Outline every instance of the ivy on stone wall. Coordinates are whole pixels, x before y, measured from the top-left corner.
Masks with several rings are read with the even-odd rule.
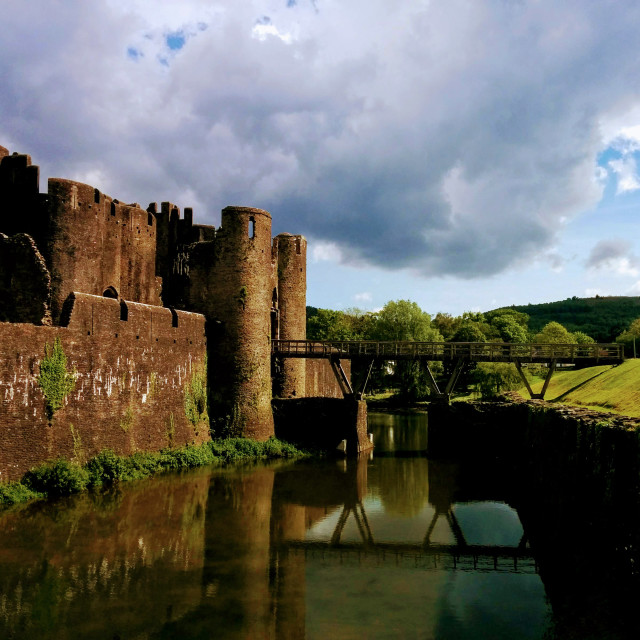
[[[194,367],[190,380],[187,381],[184,392],[184,399],[185,415],[194,427],[195,435],[199,436],[199,430],[201,423],[208,424],[207,398],[207,364],[205,359],[204,364]]]
[[[45,354],[40,364],[40,370],[37,381],[46,399],[45,409],[48,419],[52,420],[54,413],[63,406],[65,397],[75,388],[75,373],[67,372],[67,359],[59,338],[55,338],[54,344],[45,343]]]

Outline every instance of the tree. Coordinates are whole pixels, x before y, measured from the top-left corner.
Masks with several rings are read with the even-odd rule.
[[[545,325],[541,332],[535,335],[533,339],[533,343],[571,344],[575,344],[572,334],[558,322],[553,321]]]
[[[429,314],[421,310],[417,303],[406,300],[389,301],[377,315],[372,325],[372,338],[377,340],[442,342],[443,338],[439,331],[431,325],[431,318]],[[399,395],[407,401],[415,401],[427,396],[430,390],[428,373],[420,361],[401,361],[397,362],[394,368],[394,377],[399,391]]]
[[[581,331],[576,331],[571,334],[572,338],[572,342],[576,344],[591,344],[596,343],[594,339],[585,333]]]
[[[521,326],[526,330],[528,329],[529,319],[529,315],[523,312],[521,312],[513,308],[501,308],[488,312],[484,314],[488,322],[493,325],[497,318],[509,318]]]
[[[467,320],[462,322],[462,323],[451,339],[452,342],[486,342],[486,336],[478,322]]]
[[[461,318],[458,317],[454,318],[451,314],[438,312],[432,322],[432,326],[438,330],[445,340],[449,341],[458,329],[461,323]]]
[[[492,326],[497,332],[499,337],[503,342],[518,343],[522,343],[527,342],[527,333],[526,328],[521,325],[511,314],[504,314],[495,317],[492,322]]]
[[[521,386],[522,382],[514,365],[510,363],[485,362],[478,364],[473,374],[473,379],[476,385],[476,389],[480,394],[483,400],[486,400],[494,398],[504,391],[515,390]]]
[[[616,342],[624,344],[626,351],[633,353],[634,359],[636,356],[636,339],[640,338],[640,317],[632,321],[627,329],[625,330],[616,337]]]
[[[379,340],[410,341],[442,341],[442,337],[438,331],[431,326],[431,318],[429,314],[421,310],[417,303],[406,300],[388,301],[377,315],[372,327],[372,338]]]
[[[345,311],[309,308],[313,310],[308,313],[307,322],[307,338],[315,340],[357,340],[366,339],[373,318],[372,314],[364,312],[358,309],[352,309]]]

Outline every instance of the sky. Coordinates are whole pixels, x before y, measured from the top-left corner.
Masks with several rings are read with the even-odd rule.
[[[377,310],[390,300],[413,299],[428,313],[452,313],[597,295],[640,295],[640,37],[640,3],[631,0],[297,0],[0,0],[0,146],[29,155],[41,168],[41,191],[50,176],[83,181],[124,202],[167,202],[194,209],[195,222],[219,225],[221,209],[228,205],[256,206],[272,213],[273,231],[305,234],[308,241],[308,304],[324,308]]]

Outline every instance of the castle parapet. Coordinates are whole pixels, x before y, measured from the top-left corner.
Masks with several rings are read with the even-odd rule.
[[[71,330],[87,336],[93,335],[97,338],[120,338],[124,340],[133,340],[151,344],[171,344],[184,343],[188,345],[196,342],[200,347],[205,341],[205,319],[203,315],[195,313],[175,310],[167,308],[81,293],[73,292],[68,297],[64,304],[61,322]]]

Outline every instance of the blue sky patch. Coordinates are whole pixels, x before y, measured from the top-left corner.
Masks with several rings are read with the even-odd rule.
[[[166,34],[166,43],[169,48],[174,51],[180,50],[185,46],[186,38],[183,31],[178,31],[176,32]]]
[[[127,55],[130,59],[134,60],[138,60],[139,58],[143,57],[143,53],[139,50],[134,47],[129,47],[127,50]]]

